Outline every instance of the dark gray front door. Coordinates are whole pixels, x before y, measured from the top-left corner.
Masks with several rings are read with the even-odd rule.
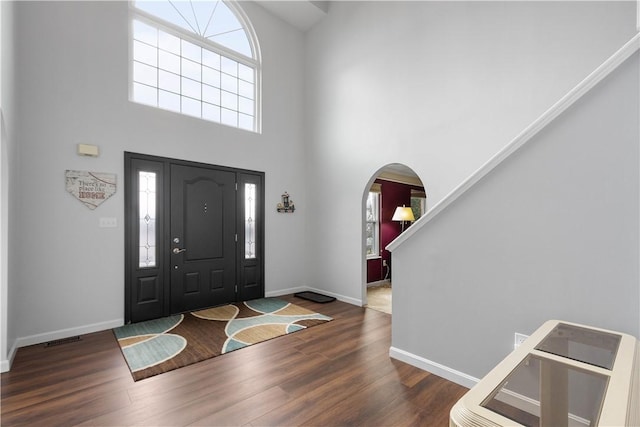
[[[236,300],[236,174],[228,171],[201,168],[191,166],[171,165],[171,223],[170,227],[171,253],[171,312],[175,313],[208,307]]]

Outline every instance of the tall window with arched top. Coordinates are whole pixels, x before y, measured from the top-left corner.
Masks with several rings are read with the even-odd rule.
[[[256,37],[248,20],[236,3],[219,0],[136,0],[131,2],[131,45],[130,100],[140,103],[255,132],[260,132],[260,53]]]

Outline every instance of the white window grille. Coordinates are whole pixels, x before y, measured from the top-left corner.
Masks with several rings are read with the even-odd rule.
[[[366,254],[368,258],[380,257],[380,226],[379,222],[380,214],[380,193],[375,191],[370,191],[366,203]]]
[[[156,241],[156,224],[157,220],[156,197],[156,173],[152,172],[140,171],[138,176],[139,184],[138,192],[139,208],[138,212],[139,230],[139,268],[145,268],[156,267],[157,248]]]
[[[256,233],[256,194],[257,186],[253,183],[245,183],[245,259],[256,259],[256,242],[257,238]]]
[[[257,40],[249,23],[238,6],[232,2],[199,0],[136,0],[131,2],[131,48],[130,99],[135,102],[255,132],[260,132],[260,58]]]

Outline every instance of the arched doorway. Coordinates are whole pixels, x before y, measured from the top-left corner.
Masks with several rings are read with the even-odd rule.
[[[392,285],[393,269],[390,252],[385,249],[388,245],[413,223],[409,215],[408,221],[401,221],[398,215],[403,210],[398,208],[406,208],[405,213],[410,212],[415,220],[425,213],[427,207],[426,198],[426,192],[422,181],[414,171],[406,165],[396,163],[385,166],[376,172],[367,184],[363,193],[363,277],[362,300],[365,307],[391,314],[392,310]]]

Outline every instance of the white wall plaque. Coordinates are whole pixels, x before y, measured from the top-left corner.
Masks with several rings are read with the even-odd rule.
[[[83,171],[66,170],[65,174],[66,178],[66,190],[74,196],[86,206],[92,210],[96,208],[116,192],[116,187],[117,175],[110,173],[103,173]]]

